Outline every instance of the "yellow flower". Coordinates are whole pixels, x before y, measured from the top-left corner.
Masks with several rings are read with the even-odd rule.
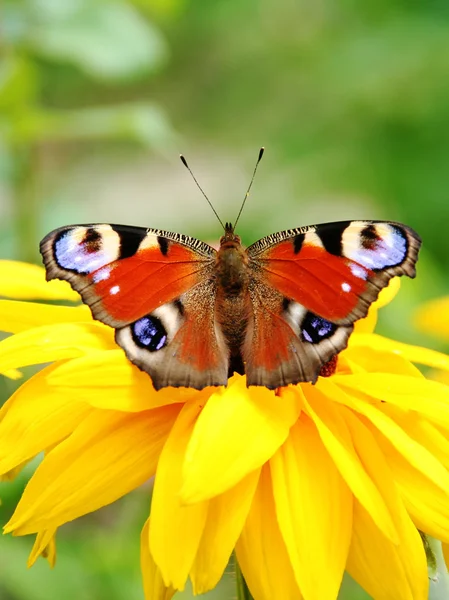
[[[449,297],[443,297],[426,302],[417,312],[415,322],[416,326],[422,331],[433,335],[449,343]],[[447,384],[449,384],[449,372],[437,370],[431,373],[432,378]],[[449,570],[449,544],[443,544],[443,552],[446,564]]]
[[[449,342],[449,297],[443,297],[428,302],[421,307],[417,313],[416,320],[416,324],[419,329],[426,331],[439,337]]]
[[[20,387],[0,411],[0,472],[6,476],[44,450],[45,456],[27,486],[5,532],[17,535],[37,534],[30,564],[42,553],[54,562],[54,535],[60,525],[114,501],[155,475],[150,519],[142,527],[141,561],[146,599],[169,600],[190,576],[195,593],[202,593],[216,586],[234,549],[250,591],[256,600],[335,600],[345,569],[375,598],[385,600],[426,600],[428,589],[426,556],[418,530],[449,543],[449,387],[425,378],[413,363],[449,370],[449,357],[437,352],[393,341],[373,333],[377,308],[373,308],[366,319],[358,323],[347,349],[339,355],[336,373],[319,379],[316,385],[303,384],[272,391],[257,387],[246,388],[245,377],[234,375],[226,388],[208,388],[202,391],[166,388],[155,393],[149,377],[131,365],[113,342],[113,330],[91,319],[88,308],[2,300],[0,306],[0,330],[15,334],[0,342],[0,372],[7,374],[30,364],[50,363]],[[11,268],[9,292],[0,288],[0,295],[13,294],[16,280],[18,296],[41,297],[41,281],[30,282],[35,289],[19,290],[24,266],[7,264]],[[399,284],[395,283],[382,294],[378,306],[387,301]],[[65,284],[58,285],[54,293],[60,297]],[[53,293],[45,288],[46,300]]]

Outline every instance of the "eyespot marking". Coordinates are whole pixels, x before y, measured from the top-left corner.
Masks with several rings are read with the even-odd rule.
[[[162,349],[167,343],[167,333],[160,319],[154,316],[147,315],[131,325],[131,334],[136,345],[149,351],[154,352]]]
[[[316,344],[327,338],[331,337],[335,332],[338,326],[330,322],[325,319],[314,314],[315,313],[308,312],[302,322],[301,329],[302,336],[304,340],[310,343]]]
[[[374,271],[396,266],[402,264],[407,257],[408,249],[408,241],[404,232],[398,227],[392,224],[386,223],[367,223],[358,230],[350,226],[343,235],[343,247],[345,256],[356,262],[363,267]]]
[[[80,226],[61,231],[55,239],[53,247],[54,257],[56,262],[61,268],[72,271],[78,274],[87,275],[114,261],[118,258],[119,250],[119,235],[108,225],[102,225],[97,227],[84,227]]]

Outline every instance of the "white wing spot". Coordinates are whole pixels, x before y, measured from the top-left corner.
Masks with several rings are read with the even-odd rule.
[[[114,285],[116,286],[111,287],[110,292],[111,295],[115,295],[116,294],[120,291],[120,286],[118,285]]]
[[[350,292],[351,290],[351,286],[347,282],[343,282],[341,286],[342,290],[345,292]]]

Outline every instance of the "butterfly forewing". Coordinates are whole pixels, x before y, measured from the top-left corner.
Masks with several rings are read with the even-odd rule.
[[[247,249],[257,278],[262,278],[286,297],[300,303],[313,313],[334,323],[349,324],[366,315],[369,307],[392,277],[402,275],[415,276],[415,265],[421,241],[418,235],[411,229],[398,223],[362,221],[352,221],[311,226],[278,233],[260,240]]]
[[[113,327],[121,327],[137,320],[163,304],[172,301],[210,275],[214,262],[216,251],[208,245],[193,238],[160,230],[101,224],[63,227],[49,234],[41,243],[41,251],[47,271],[47,279],[59,278],[67,280],[81,295],[84,302],[89,305],[95,318]]]

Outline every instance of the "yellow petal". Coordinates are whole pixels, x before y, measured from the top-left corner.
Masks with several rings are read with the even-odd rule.
[[[282,396],[277,396],[274,392],[261,387],[246,388],[246,379],[239,376],[230,381],[227,388],[221,388],[211,395],[196,424],[187,449],[184,465],[184,485],[181,491],[183,502],[196,502],[213,497],[229,489],[249,473],[257,469],[268,460],[287,438],[290,428],[297,419],[300,409],[299,403],[294,393],[285,389]]]
[[[350,361],[352,374],[364,372],[391,373],[406,375],[423,378],[422,372],[408,360],[398,354],[393,353],[391,350],[387,351],[378,349],[374,347],[363,347],[362,352],[360,346],[356,343],[348,347],[344,352],[344,356],[346,360]],[[355,335],[350,339],[359,337]],[[372,335],[369,337],[373,338],[376,336]]]
[[[171,600],[176,591],[174,588],[165,586],[160,572],[151,555],[149,547],[149,518],[143,527],[141,535],[141,545],[140,560],[145,600]]]
[[[349,555],[347,569],[353,578],[374,598],[385,600],[428,600],[428,584],[426,558],[421,539],[416,529],[405,514],[397,525],[400,536],[400,543],[396,545],[392,543],[383,536],[375,526],[369,515],[357,501],[354,507],[354,515],[353,538]]]
[[[11,336],[0,342],[0,371],[34,364],[38,364],[76,357],[95,351],[116,348],[113,338],[112,329],[96,322],[89,323],[64,323],[33,328]]]
[[[246,582],[253,597],[258,600],[301,600],[302,596],[297,585],[287,551],[278,526],[274,502],[270,471],[267,464],[262,470],[259,482],[247,520],[236,546],[236,553],[239,565],[243,573]]]
[[[369,310],[367,316],[364,318],[360,319],[354,323],[354,333],[365,333],[369,334],[373,332],[377,324],[378,318],[378,312],[376,306],[372,305]],[[351,344],[351,338],[350,341]]]
[[[84,322],[88,322],[92,321],[91,313],[88,307],[84,305],[74,307],[62,306],[32,302],[26,302],[10,300],[0,300],[0,331],[12,333],[18,333],[34,327],[59,323]]]
[[[56,527],[89,512],[93,511],[114,501],[143,483],[154,474],[161,449],[179,411],[179,406],[172,405],[155,410],[137,413],[125,413],[92,409],[91,413],[75,430],[69,437],[48,453],[27,486],[13,516],[5,528],[5,532],[15,531],[18,536]]]
[[[4,481],[6,482],[10,482],[15,480],[15,479],[26,465],[29,463],[29,460],[25,460],[16,466],[0,475],[0,482]],[[0,507],[1,505],[1,499],[0,501]]]
[[[61,300],[80,301],[79,295],[71,289],[70,285],[64,281],[55,280],[47,282],[44,268],[36,265],[17,261],[0,260],[0,296],[3,296],[22,299],[34,299]]]
[[[52,446],[69,435],[74,429],[91,411],[89,405],[68,398],[56,392],[48,385],[47,377],[57,367],[53,365],[42,370],[19,388],[4,405],[1,412],[0,431],[0,473],[8,472],[27,461],[43,450]]]
[[[328,381],[323,383],[329,393],[333,394],[335,401],[342,403],[368,418],[375,428],[383,434],[386,440],[414,467],[443,490],[449,492],[449,473],[441,463],[423,446],[416,442],[392,419],[382,411],[382,406],[377,407],[359,398],[352,392],[346,393],[342,390],[351,390],[352,388],[346,385],[350,380],[360,376],[350,376],[345,378],[345,385],[341,383],[343,378],[339,378],[341,390],[333,383]],[[416,385],[422,383],[435,383],[426,380],[412,379]],[[386,389],[384,397],[385,401],[390,401],[390,390]],[[368,383],[364,386],[372,393],[373,389]],[[415,408],[410,400],[410,408]],[[371,373],[364,377],[371,377]],[[337,380],[336,376],[333,381]]]
[[[407,434],[410,437],[419,444],[424,447],[447,469],[449,469],[449,439],[435,426],[426,419],[422,417],[414,411],[405,413],[399,411],[394,407],[387,405],[383,405],[383,411],[387,414],[391,415],[394,420]]]
[[[445,297],[443,298],[439,298],[426,303],[417,312],[415,322],[416,326],[421,330],[426,332],[430,332],[445,339],[449,339],[449,318],[446,317],[449,313],[449,297]]]
[[[369,475],[373,479],[392,515],[398,532],[399,544],[393,544],[383,536],[374,523],[368,512],[356,501],[354,508],[354,532],[348,560],[348,572],[375,598],[415,600],[421,598],[427,598],[427,574],[425,554],[420,538],[405,509],[389,465],[376,440],[367,426],[349,410],[344,410],[345,418],[351,433],[358,455]]]
[[[153,388],[149,375],[141,371],[127,360],[123,350],[115,349],[90,354],[79,358],[75,358],[67,362],[54,371],[49,379],[49,383],[62,394],[75,398],[81,398],[92,406],[99,408],[128,411],[139,411],[166,405],[166,404],[184,402],[193,398],[201,398],[205,403],[210,393],[210,388],[200,392],[191,388],[165,388],[157,392]]]
[[[17,380],[22,379],[23,375],[19,370],[15,369],[7,369],[9,370],[1,371],[0,374],[8,378],[13,380]]]
[[[209,501],[209,506],[204,531],[190,575],[195,595],[204,593],[214,588],[221,578],[246,520],[252,502],[259,478],[258,470],[247,476],[233,488]]]
[[[449,370],[449,356],[445,354],[426,348],[403,343],[375,334],[358,334],[351,337],[350,348],[356,350],[361,348],[368,349],[378,350],[388,353],[392,353],[412,362],[429,366],[435,368]],[[388,369],[388,363],[385,364]]]
[[[56,528],[51,530],[45,530],[38,533],[27,563],[28,568],[34,565],[37,559],[41,556],[47,559],[52,569],[55,565],[56,561],[56,542],[55,538]]]
[[[367,398],[371,398],[379,401],[391,403],[405,410],[414,410],[423,415],[429,420],[445,427],[449,427],[449,386],[428,379],[411,377],[399,374],[367,373],[362,375],[341,376],[337,375],[333,377],[332,382],[354,396],[362,394]]]
[[[388,286],[382,289],[375,303],[377,309],[381,308],[389,304],[395,297],[399,291],[401,285],[401,281],[399,277],[395,277],[390,280]]]
[[[365,470],[353,446],[351,436],[344,419],[338,407],[333,401],[333,396],[323,384],[327,379],[321,378],[315,386],[309,384],[302,387],[306,392],[304,402],[307,412],[314,422],[324,445],[334,461],[342,476],[356,497],[371,515],[376,524],[388,538],[394,542],[397,541],[395,526],[389,511],[379,491]]]
[[[159,460],[152,500],[150,529],[149,533],[150,551],[154,560],[161,572],[165,585],[181,590],[183,589],[197,553],[207,518],[208,502],[203,502],[188,506],[181,505],[179,492],[182,484],[182,466],[186,448],[196,420],[201,409],[201,404],[193,400],[185,404],[167,440]]]
[[[439,481],[432,481],[426,473],[422,473],[411,465],[402,454],[394,449],[391,443],[377,432],[373,432],[379,446],[388,458],[388,462],[397,486],[401,494],[405,506],[415,526],[426,533],[440,540],[449,542],[449,494],[448,490],[443,489]]]
[[[270,461],[277,518],[300,590],[307,600],[335,600],[338,594],[345,568],[352,532],[352,514],[353,496],[326,450],[312,421],[304,413],[292,428],[288,439]]]
[[[446,566],[446,570],[449,570],[449,544],[447,543],[443,543],[442,546],[442,548],[444,559]]]

